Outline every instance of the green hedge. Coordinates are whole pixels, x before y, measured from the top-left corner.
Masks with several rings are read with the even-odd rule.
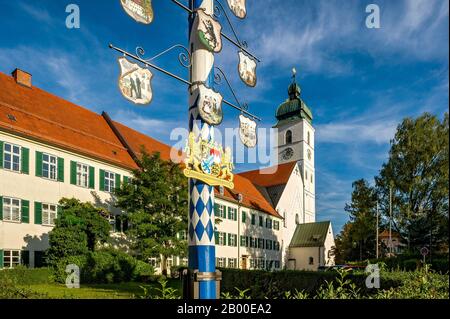
[[[368,262],[372,264],[381,263],[385,263],[386,269],[391,270],[416,271],[415,270],[422,267],[422,257],[415,255],[408,255],[401,255],[392,258],[388,258],[372,259],[368,261],[349,262],[350,265],[366,266]],[[431,270],[444,274],[449,273],[449,261],[448,256],[441,256],[433,258],[429,266]]]

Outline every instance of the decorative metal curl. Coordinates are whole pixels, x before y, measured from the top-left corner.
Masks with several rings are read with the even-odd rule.
[[[145,54],[145,50],[141,47],[137,47],[136,50],[136,54],[138,57],[146,62],[150,62],[172,50],[176,48],[180,48],[184,50],[186,52],[180,52],[178,56],[178,60],[181,65],[186,68],[190,68],[192,64],[191,55],[188,49],[184,46],[180,44],[177,44],[173,46],[156,55],[151,58],[147,59],[144,59]]]
[[[248,109],[248,105],[247,103],[241,104],[237,96],[228,79],[224,73],[219,67],[214,67],[216,68],[214,69],[218,71],[218,73],[215,72],[214,77],[214,82],[217,86],[222,84],[222,79],[225,79],[226,83],[234,98],[241,111],[247,111]]]

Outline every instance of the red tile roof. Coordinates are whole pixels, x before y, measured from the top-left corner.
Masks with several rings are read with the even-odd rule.
[[[269,187],[277,185],[286,184],[288,181],[297,162],[294,161],[271,167],[260,170],[256,170],[240,173],[239,175],[250,180],[255,184],[264,187]]]
[[[127,168],[136,168],[136,164],[102,117],[95,113],[35,87],[28,88],[16,83],[13,77],[0,73],[0,129],[24,136],[65,149],[96,158]],[[16,121],[10,120],[7,115],[13,115]]]

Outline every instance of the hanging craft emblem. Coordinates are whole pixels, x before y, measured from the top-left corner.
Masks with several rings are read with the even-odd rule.
[[[255,147],[257,143],[256,122],[242,115],[239,116],[240,124],[240,129],[239,133],[240,137],[241,140],[244,145],[250,148],[254,148]]]
[[[241,19],[243,19],[245,18],[247,13],[246,10],[246,0],[227,0],[230,9],[234,14],[235,16]]]
[[[247,85],[251,87],[255,87],[257,82],[256,69],[257,65],[255,61],[241,51],[239,53],[239,64],[238,69],[241,80]]]
[[[211,125],[218,125],[222,122],[223,118],[222,103],[223,97],[218,93],[211,89],[207,88],[202,84],[198,88],[199,95],[198,100],[198,105],[199,113],[202,119],[207,123]]]
[[[235,184],[233,182],[234,176],[232,172],[234,167],[232,160],[231,150],[228,146],[224,151],[222,146],[214,142],[204,140],[200,137],[196,138],[194,133],[190,132],[186,149],[186,156],[184,173],[186,177],[200,180],[212,186],[224,186],[233,189]]]
[[[129,62],[126,58],[122,57],[118,59],[121,70],[121,74],[119,78],[119,87],[122,94],[125,98],[134,103],[143,105],[148,104],[151,102],[153,95],[152,91],[151,82],[153,75],[148,69],[141,68],[138,64],[133,63]]]
[[[136,21],[140,23],[149,24],[153,21],[154,15],[152,4],[151,0],[120,0],[122,6],[126,13],[130,16]]]
[[[217,21],[211,16],[206,13],[204,9],[200,9],[196,11],[197,13],[197,31],[200,42],[205,46],[207,50],[217,53],[221,51],[222,47],[221,32],[222,27],[218,21]]]

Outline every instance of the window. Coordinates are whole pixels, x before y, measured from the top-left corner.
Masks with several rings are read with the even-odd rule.
[[[111,193],[114,191],[115,187],[115,173],[105,171],[104,185],[104,190]]]
[[[242,213],[242,223],[246,223],[247,217],[247,213],[244,211],[242,211],[241,215]]]
[[[254,225],[256,224],[256,215],[255,214],[251,214],[251,224]]]
[[[218,245],[220,245],[225,246],[226,244],[226,233],[220,232],[218,232]]]
[[[251,237],[250,238],[250,248],[256,248],[255,238]]]
[[[266,228],[267,228],[271,229],[272,227],[272,220],[268,218],[266,220]]]
[[[311,184],[313,184],[313,174],[311,174],[311,179],[310,177],[311,181]]]
[[[58,157],[47,154],[43,154],[42,157],[42,175],[45,179],[46,178],[53,180],[57,180],[57,158]]]
[[[4,250],[3,255],[3,264],[4,268],[13,268],[20,265],[21,261],[20,255],[20,250]]]
[[[222,218],[226,218],[226,211],[225,213],[226,207],[224,205],[220,205],[219,203],[218,208],[218,212],[217,210],[218,216],[216,217]]]
[[[310,142],[310,133],[308,130],[307,135],[307,142],[310,146],[311,143]]]
[[[233,234],[228,234],[228,246],[235,247],[237,247],[237,235]]]
[[[273,221],[273,229],[278,230],[279,230],[279,221]]]
[[[228,258],[228,267],[231,268],[237,268],[237,258]]]
[[[308,173],[306,169],[305,171],[305,181],[309,180],[308,179]]]
[[[54,222],[57,216],[57,206],[52,204],[42,204],[42,225],[54,225]]]
[[[250,237],[244,236],[241,235],[241,243],[240,245],[244,247],[248,247],[249,242],[248,238]]]
[[[76,181],[77,185],[83,187],[88,188],[89,184],[89,166],[81,163],[77,163],[77,169],[76,173],[77,175],[77,179]]]
[[[283,225],[285,229],[287,226],[287,216],[286,212],[283,212]]]
[[[21,203],[20,199],[10,198],[5,197],[4,199],[3,197],[3,220],[8,221],[20,222],[21,220],[21,213],[20,215],[21,207]]]
[[[289,130],[286,132],[285,139],[285,144],[291,144],[292,142],[292,132],[293,131]]]
[[[265,269],[265,262],[264,258],[260,258],[259,260],[258,258],[257,267],[259,269]]]
[[[262,249],[264,249],[264,243],[265,243],[264,239],[260,238],[258,238],[257,245],[258,245],[257,248]]]
[[[229,220],[233,220],[236,221],[237,219],[237,209],[229,207],[228,208],[228,218]]]
[[[274,267],[275,269],[279,269],[280,267],[280,261],[279,260],[275,260],[274,263]]]
[[[259,226],[262,227],[263,227],[263,217],[261,216],[259,216]]]
[[[296,214],[295,218],[295,222],[298,226],[299,222],[300,224],[299,220],[299,216],[300,215]]]
[[[16,172],[20,172],[21,170],[20,164],[21,162],[21,147],[20,147],[16,145],[5,143],[4,146],[4,151],[3,168],[9,170]]]
[[[217,258],[216,259],[216,267],[223,267],[221,268],[225,267],[226,262],[226,258],[223,258],[219,257]]]
[[[250,259],[250,268],[254,269],[255,267],[256,269],[256,260],[254,259]]]
[[[273,245],[272,242],[273,244],[272,240],[266,239],[266,249],[268,250],[272,250]]]
[[[314,265],[314,258],[313,257],[309,257],[309,265]]]

